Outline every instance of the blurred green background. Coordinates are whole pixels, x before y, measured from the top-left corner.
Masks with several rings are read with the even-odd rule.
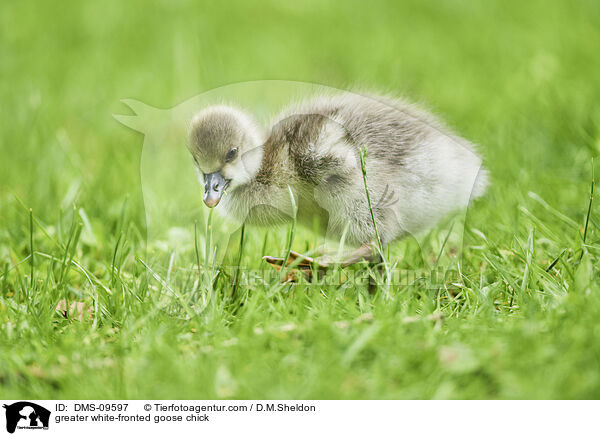
[[[56,201],[79,179],[84,186],[81,199],[93,209],[93,216],[106,213],[105,207],[127,194],[140,194],[136,181],[141,140],[112,119],[111,114],[124,112],[119,99],[134,98],[156,107],[169,108],[204,91],[233,82],[268,79],[307,81],[342,88],[361,86],[410,98],[430,106],[466,137],[481,145],[496,182],[537,188],[587,177],[590,169],[579,165],[597,150],[599,92],[598,79],[599,5],[595,2],[482,2],[454,1],[430,2],[372,2],[368,6],[349,2],[254,3],[174,2],[18,2],[4,2],[1,15],[2,83],[2,194],[17,193],[42,216],[56,216]]]
[[[600,148],[600,3],[596,1],[349,1],[257,2],[127,1],[6,1],[0,7],[0,339],[0,394],[4,397],[99,397],[458,398],[600,398],[600,348],[598,344],[600,305],[597,208],[589,199],[593,160]],[[309,82],[340,88],[362,88],[402,96],[425,105],[444,118],[461,135],[478,144],[491,174],[491,192],[473,209],[470,231],[472,249],[460,265],[465,274],[453,291],[397,290],[393,297],[376,299],[364,289],[345,289],[334,299],[298,287],[279,297],[277,281],[243,289],[244,307],[224,298],[200,319],[178,316],[180,300],[170,301],[137,258],[144,258],[145,219],[140,171],[143,136],[115,122],[111,114],[129,112],[119,100],[130,97],[160,108],[170,108],[202,92],[236,82],[268,79]],[[54,309],[60,298],[95,304],[95,322],[65,320]],[[228,296],[232,284],[208,279],[210,290]],[[37,273],[32,281],[28,256],[34,246]],[[70,268],[73,260],[95,276],[91,279]],[[257,252],[262,242],[249,234],[248,251]],[[303,230],[296,236],[300,246],[311,236]],[[428,321],[431,314],[442,314],[445,321]],[[438,248],[444,231],[431,237]],[[412,253],[400,242],[395,252]],[[249,259],[247,264],[260,267],[259,260]],[[178,293],[190,288],[181,282]]]

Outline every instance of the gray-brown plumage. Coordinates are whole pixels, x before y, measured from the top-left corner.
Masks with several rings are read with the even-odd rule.
[[[315,215],[319,217],[329,238],[339,238],[345,233],[347,242],[362,247],[359,255],[364,256],[376,238],[361,172],[360,151],[367,147],[366,166],[367,182],[377,227],[383,244],[427,228],[451,211],[468,206],[469,199],[483,194],[487,181],[487,175],[472,144],[452,133],[432,115],[414,106],[399,100],[346,93],[341,95],[318,97],[289,107],[277,116],[266,134],[244,111],[228,106],[212,106],[195,115],[190,128],[189,149],[205,182],[205,203],[211,207],[218,205],[225,215],[249,224],[270,225],[283,222],[293,217],[290,189],[298,206],[298,221],[313,227]]]

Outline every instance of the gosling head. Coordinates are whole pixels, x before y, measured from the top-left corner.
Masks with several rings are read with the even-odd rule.
[[[214,106],[203,110],[194,116],[191,122],[188,144],[189,151],[204,182],[205,188],[203,200],[208,207],[215,207],[220,201],[223,194],[226,190],[232,190],[251,181],[256,175],[260,168],[262,157],[262,136],[258,127],[251,117],[243,111],[227,106]]]

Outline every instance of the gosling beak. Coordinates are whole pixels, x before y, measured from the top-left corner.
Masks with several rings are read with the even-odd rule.
[[[217,206],[220,201],[222,195],[228,183],[218,171],[213,173],[207,174],[205,176],[205,190],[203,200],[206,205],[211,208]]]

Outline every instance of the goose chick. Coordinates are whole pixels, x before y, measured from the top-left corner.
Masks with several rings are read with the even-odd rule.
[[[284,222],[293,216],[290,189],[295,198],[298,222],[314,226],[316,215],[330,238],[339,238],[345,233],[346,241],[359,248],[346,257],[346,264],[373,256],[377,235],[383,245],[407,235],[426,229],[453,210],[466,207],[470,199],[482,195],[487,183],[487,173],[472,144],[455,135],[431,114],[403,101],[377,96],[364,96],[347,93],[336,96],[318,97],[289,107],[275,118],[266,135],[247,112],[228,106],[212,106],[196,114],[191,122],[188,147],[205,184],[204,203],[210,207],[218,206],[226,215],[250,224],[272,225]],[[360,154],[365,147],[367,151],[365,162],[366,176],[376,228],[373,222],[364,184]],[[227,189],[229,195],[222,196]]]

